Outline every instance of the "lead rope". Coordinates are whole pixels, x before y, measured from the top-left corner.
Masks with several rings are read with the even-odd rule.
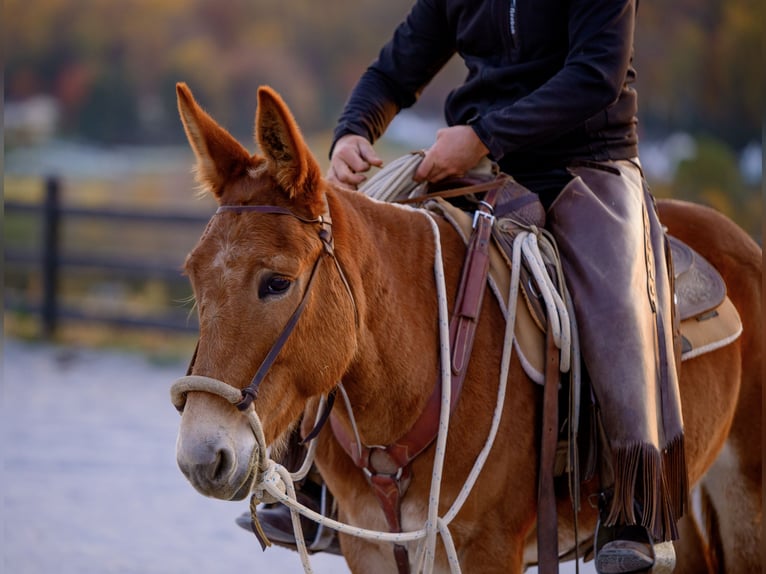
[[[538,244],[543,243],[543,251],[551,251],[544,231],[534,228],[519,231],[514,239],[504,341],[496,405],[487,439],[455,501],[443,517],[437,516],[448,429],[451,397],[449,327],[446,289],[438,227],[429,213],[416,209],[428,219],[433,234],[435,247],[434,272],[437,291],[438,319],[440,342],[440,368],[442,380],[441,411],[436,442],[427,520],[423,528],[413,531],[392,533],[366,529],[339,522],[311,510],[297,501],[293,480],[305,476],[314,460],[316,447],[311,445],[301,469],[292,475],[281,465],[270,459],[261,422],[253,407],[243,411],[254,433],[256,444],[250,466],[256,468],[256,482],[253,488],[253,510],[257,502],[281,502],[289,507],[299,554],[305,573],[313,573],[300,522],[301,515],[319,524],[345,534],[373,541],[400,544],[419,541],[415,560],[416,570],[428,574],[433,573],[437,532],[441,537],[452,574],[461,573],[457,552],[448,526],[459,512],[473,488],[493,446],[502,415],[512,350],[522,255],[528,266],[537,269],[533,274],[547,309],[555,309],[558,326],[557,346],[571,341],[569,315],[548,274]],[[201,391],[219,395],[235,405],[241,400],[241,390],[215,379],[194,375],[188,375],[177,380],[171,387],[171,401],[180,412],[184,407],[187,392]],[[560,369],[563,373],[570,363],[564,361],[569,351],[561,353]],[[323,412],[320,403],[317,413]]]

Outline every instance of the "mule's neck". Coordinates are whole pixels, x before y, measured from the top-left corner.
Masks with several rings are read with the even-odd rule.
[[[436,282],[434,276],[435,238],[429,215],[424,212],[372,200],[357,193],[339,192],[333,196],[337,254],[349,277],[359,310],[358,351],[342,380],[351,400],[362,439],[366,444],[388,444],[403,435],[417,418],[433,388],[439,371]],[[342,407],[338,413],[341,418],[348,419]],[[453,230],[442,228],[447,233]]]

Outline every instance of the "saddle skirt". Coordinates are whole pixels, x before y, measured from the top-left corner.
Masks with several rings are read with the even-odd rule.
[[[726,294],[726,287],[719,273],[700,255],[690,247],[674,237],[668,236],[674,267],[675,292],[679,314],[682,339],[682,362],[729,345],[742,334],[742,324],[736,309]],[[527,376],[539,385],[544,381],[544,350],[545,320],[541,314],[542,308],[532,290],[531,286],[522,281],[517,308],[514,335],[514,349]],[[490,272],[488,280],[492,291],[502,310],[507,316],[510,276],[509,259],[493,239],[490,251]],[[447,219],[467,243],[471,233],[472,215],[441,199],[437,198],[429,201],[426,207]],[[502,219],[494,224],[503,232]]]

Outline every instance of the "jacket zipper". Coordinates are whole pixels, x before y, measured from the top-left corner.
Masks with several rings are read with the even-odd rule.
[[[509,31],[510,35],[511,45],[514,49],[516,47],[517,27],[517,0],[510,0],[509,13]]]

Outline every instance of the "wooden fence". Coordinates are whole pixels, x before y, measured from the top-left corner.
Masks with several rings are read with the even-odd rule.
[[[5,308],[10,311],[39,314],[43,336],[51,337],[62,319],[82,320],[108,323],[113,325],[186,331],[195,331],[198,327],[196,316],[187,310],[170,307],[161,313],[156,313],[150,318],[126,314],[112,314],[94,313],[75,306],[62,305],[60,289],[62,273],[74,273],[89,270],[134,279],[158,279],[171,283],[187,282],[182,276],[178,265],[143,261],[139,259],[126,257],[106,257],[86,252],[69,254],[62,249],[61,232],[64,222],[79,220],[98,220],[124,226],[134,223],[200,227],[209,219],[209,215],[148,212],[110,209],[95,209],[64,205],[61,196],[61,181],[54,176],[45,180],[45,190],[43,202],[35,204],[12,201],[5,201],[5,218],[18,214],[30,214],[39,218],[41,235],[37,248],[32,250],[15,248],[5,241],[4,260],[5,270],[17,269],[40,274],[39,300],[31,300],[27,297],[9,296],[6,291]]]

